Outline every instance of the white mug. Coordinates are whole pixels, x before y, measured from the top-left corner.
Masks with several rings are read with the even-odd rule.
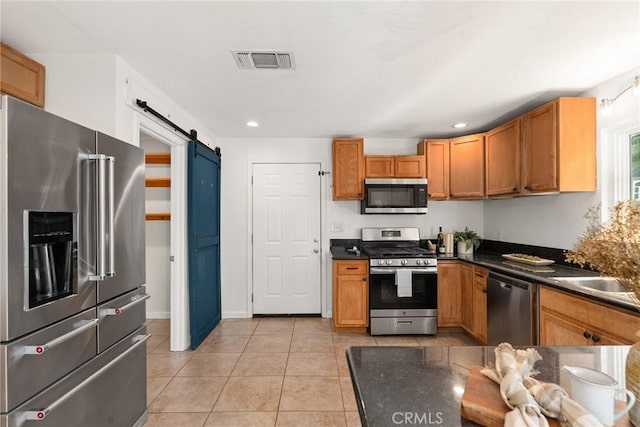
[[[618,383],[615,379],[604,373],[590,368],[567,366],[563,366],[562,369],[569,374],[571,389],[571,398],[588,410],[605,426],[613,426],[616,420],[628,412],[635,402],[635,397],[629,390],[618,388]],[[615,395],[624,392],[627,396],[627,405],[619,412],[615,414]]]

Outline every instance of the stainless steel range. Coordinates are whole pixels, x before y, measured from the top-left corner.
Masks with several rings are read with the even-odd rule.
[[[437,330],[437,261],[435,253],[420,247],[419,228],[363,228],[361,234],[363,252],[369,256],[369,293],[370,335],[421,334],[435,335]]]

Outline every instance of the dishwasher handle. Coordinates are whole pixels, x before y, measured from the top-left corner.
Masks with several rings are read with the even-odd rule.
[[[510,290],[514,287],[529,291],[532,287],[532,283],[513,277],[490,271],[488,276],[488,280],[494,280],[500,283],[501,288],[506,290]]]

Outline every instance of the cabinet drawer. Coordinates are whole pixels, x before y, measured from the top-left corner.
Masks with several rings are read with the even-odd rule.
[[[98,351],[102,352],[136,329],[141,325],[145,323],[146,311],[146,301],[150,296],[146,294],[146,287],[141,287],[136,290],[99,306],[98,311],[99,322],[98,329]]]
[[[0,346],[0,412],[7,412],[64,376],[96,355],[96,314],[95,309],[91,309],[6,345]]]
[[[356,274],[360,275],[364,274],[365,276],[368,272],[368,261],[336,261],[335,266],[337,274],[342,275]]]

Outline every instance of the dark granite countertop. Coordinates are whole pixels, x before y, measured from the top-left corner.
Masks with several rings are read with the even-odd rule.
[[[436,424],[446,426],[464,426],[477,425],[460,417],[460,405],[470,367],[474,365],[484,366],[495,362],[494,347],[470,346],[465,347],[459,346],[435,347],[352,347],[347,350],[347,358],[360,415],[363,426],[386,426],[411,424],[405,420],[414,420],[413,424]],[[614,377],[620,384],[624,384],[624,364],[618,361],[624,361],[630,346],[565,346],[561,347],[535,347],[543,358],[534,366],[541,372],[535,377],[541,380],[558,384],[570,391],[567,375],[559,369],[564,365],[571,365],[588,367],[602,371]]]
[[[569,283],[554,279],[560,277],[575,277],[598,276],[599,273],[557,263],[549,266],[533,266],[507,260],[497,253],[487,252],[476,252],[472,255],[461,255],[447,254],[438,256],[438,260],[461,260],[485,267],[496,272],[519,277],[537,284],[545,285],[571,292],[597,301],[604,302],[622,308],[638,312],[640,308],[630,294],[604,292],[576,286]],[[333,259],[369,259],[362,254],[356,255],[346,252],[347,247],[333,245],[330,249]]]

